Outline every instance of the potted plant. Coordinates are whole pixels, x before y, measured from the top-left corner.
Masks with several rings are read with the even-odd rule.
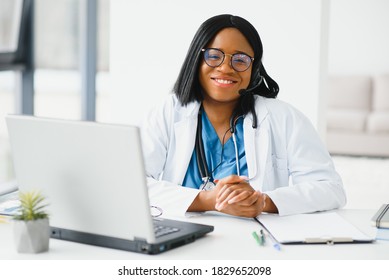
[[[34,191],[27,192],[19,192],[20,206],[20,212],[13,216],[13,220],[14,238],[18,253],[38,253],[48,251],[49,246],[50,232],[48,213],[45,210],[48,204],[44,204],[45,197],[40,192]]]

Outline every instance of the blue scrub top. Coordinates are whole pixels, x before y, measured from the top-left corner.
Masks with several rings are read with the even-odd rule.
[[[207,164],[209,172],[213,171],[212,176],[213,179],[221,179],[229,175],[238,174],[237,170],[234,143],[231,136],[224,145],[223,157],[221,158],[223,147],[214,128],[206,115],[205,111],[202,112],[202,137]],[[248,170],[244,147],[243,126],[243,118],[239,118],[236,123],[235,134],[238,152],[238,155],[240,167],[240,176],[248,176]],[[185,177],[182,186],[199,189],[202,182],[201,176],[198,167],[196,154],[194,149]]]

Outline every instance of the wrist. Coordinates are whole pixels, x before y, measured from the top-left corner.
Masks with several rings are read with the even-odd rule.
[[[215,210],[215,206],[216,200],[214,196],[212,195],[212,191],[200,191],[188,209],[188,211],[197,212],[210,211]]]
[[[278,211],[277,207],[272,200],[267,194],[264,194],[264,206],[262,211],[264,212],[273,213],[278,213]]]

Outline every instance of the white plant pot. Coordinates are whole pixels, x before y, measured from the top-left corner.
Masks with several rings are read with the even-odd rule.
[[[49,247],[50,233],[49,218],[30,221],[13,220],[13,227],[14,239],[17,250],[20,253],[37,253],[44,252],[48,251]]]

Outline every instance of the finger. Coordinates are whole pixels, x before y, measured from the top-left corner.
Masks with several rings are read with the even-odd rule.
[[[245,190],[247,191],[243,191],[238,194],[237,195],[236,192],[234,196],[229,195],[226,199],[227,200],[228,204],[232,204],[244,201],[245,200],[251,196],[252,196],[253,192],[254,191],[249,191]]]
[[[221,202],[225,200],[235,189],[236,191],[236,189],[235,185],[233,185],[225,184],[220,190],[217,196],[216,201],[220,203]]]
[[[244,199],[250,196],[252,192],[247,190],[235,189],[237,190],[234,190],[230,191],[227,197],[224,197],[224,198],[217,201],[220,205],[222,203],[224,204],[228,204],[230,200],[238,196],[243,198]]]
[[[234,203],[241,206],[245,206],[246,207],[251,206],[257,203],[259,202],[257,201],[261,201],[261,194],[260,194],[257,192],[252,192],[254,193],[250,193],[250,195],[245,199],[241,201]],[[262,202],[259,204],[262,205]]]
[[[238,184],[232,185],[228,184],[222,187],[217,195],[216,200],[216,201],[220,203],[222,201],[227,199],[227,197],[228,197],[232,198],[231,193],[234,192],[234,196],[238,195],[242,192],[244,191],[248,191],[251,193],[250,194],[255,191],[248,183],[244,181]]]
[[[226,184],[236,184],[245,181],[249,180],[247,176],[229,175],[231,176],[228,176],[218,180],[214,180],[217,181],[217,185],[222,185],[222,186]]]
[[[227,199],[227,197],[231,196],[230,198],[232,198],[231,193],[232,195],[232,192],[234,196],[237,195],[243,191],[252,191],[253,193],[254,189],[249,185],[250,184],[241,183],[237,184],[227,184],[222,187],[221,188],[218,193],[216,199],[217,202],[220,202]]]
[[[227,191],[226,189],[225,195],[228,191],[228,195],[227,197],[223,196],[222,198],[224,199],[217,200],[216,203],[215,208],[217,209],[221,209],[228,205],[230,200],[238,196],[240,197],[239,201],[244,200],[250,197],[253,193],[253,191],[252,190],[248,190],[236,189],[234,191],[232,187],[230,187]],[[250,203],[246,203],[245,205],[253,204],[252,203],[250,199]]]
[[[229,205],[231,204],[226,204],[220,205],[219,209],[216,209],[219,211],[228,214],[236,216],[247,217],[253,217],[258,216],[261,212],[261,210],[258,204],[258,199],[255,203],[249,206],[243,206],[239,204],[235,204]]]
[[[230,188],[226,187],[221,194],[216,200],[215,208],[220,211],[220,209],[223,209],[228,202],[228,201],[229,200],[227,199],[232,192],[232,190]],[[229,199],[230,199],[234,196],[231,196]]]

